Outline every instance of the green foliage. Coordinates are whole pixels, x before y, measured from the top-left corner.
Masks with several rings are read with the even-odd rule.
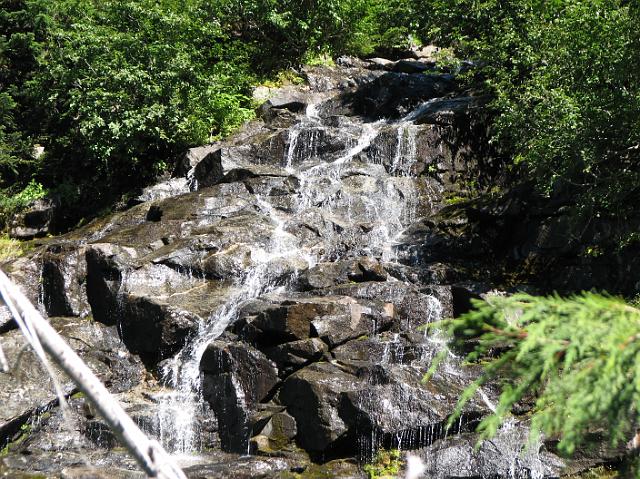
[[[620,208],[628,208],[630,197],[637,194],[640,152],[640,32],[637,27],[640,20],[640,4],[623,0],[488,1],[460,0],[448,1],[426,0],[424,4],[432,7],[433,20],[422,32],[456,48],[458,56],[473,59],[483,66],[478,79],[495,95],[496,120],[494,125],[495,141],[515,158],[525,174],[537,183],[541,192],[551,195],[561,189],[574,191],[580,204],[600,210],[619,213]]]
[[[362,3],[366,4],[365,12],[345,46],[352,53],[368,55],[374,53],[386,54],[391,53],[395,50],[404,50],[421,43],[415,33],[426,23],[430,22],[430,7],[421,5],[421,1],[411,0],[370,0]]]
[[[369,479],[395,478],[399,476],[400,470],[402,464],[400,451],[396,449],[389,450],[380,450],[370,464],[366,464],[363,469]]]
[[[15,259],[23,255],[24,251],[22,243],[20,241],[10,238],[4,235],[0,237],[0,262],[3,262]]]
[[[482,421],[478,428],[483,438],[491,437],[510,414],[514,404],[531,394],[535,394],[535,408],[532,414],[532,435],[542,432],[548,436],[560,436],[559,450],[571,455],[594,428],[602,428],[613,445],[629,440],[635,433],[640,407],[640,310],[616,298],[590,293],[583,293],[567,299],[556,296],[536,297],[520,294],[508,297],[493,296],[486,302],[475,302],[476,309],[448,323],[452,346],[457,349],[467,348],[471,340],[475,347],[466,360],[484,362],[483,374],[463,395],[457,407],[457,414],[478,388],[489,381],[501,380],[501,395],[495,413]]]
[[[164,167],[166,161],[186,148],[227,134],[252,115],[246,93],[252,80],[242,66],[242,57],[234,56],[233,45],[225,44],[226,36],[215,23],[207,20],[209,13],[202,2],[189,2],[187,9],[171,1],[107,1],[96,4],[78,0],[48,2],[39,9],[50,20],[45,44],[46,56],[39,58],[38,67],[30,80],[23,85],[31,102],[38,105],[40,121],[38,129],[46,131],[47,171],[37,172],[51,185],[65,180],[75,172],[89,173],[91,182],[99,181],[102,188],[151,177]]]

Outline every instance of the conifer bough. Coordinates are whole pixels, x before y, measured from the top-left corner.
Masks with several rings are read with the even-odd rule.
[[[491,380],[501,380],[501,394],[496,411],[481,422],[478,429],[482,438],[491,437],[510,414],[515,403],[533,395],[535,404],[532,414],[532,433],[561,438],[558,447],[561,452],[571,455],[579,445],[586,443],[587,434],[595,429],[604,430],[613,447],[627,441],[627,448],[638,449],[640,436],[636,434],[640,408],[640,310],[615,297],[585,292],[569,298],[556,296],[541,297],[519,294],[508,297],[498,296],[474,303],[475,309],[458,318],[446,322],[453,348],[468,350],[470,340],[476,345],[466,359],[473,362],[485,361],[483,373],[464,393],[457,407],[457,416],[465,403],[479,387]]]

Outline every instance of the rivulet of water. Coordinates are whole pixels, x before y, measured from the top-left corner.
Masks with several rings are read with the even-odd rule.
[[[269,244],[264,248],[254,248],[251,256],[252,264],[238,281],[238,287],[224,305],[199,324],[199,329],[193,340],[164,366],[163,374],[166,381],[173,389],[170,393],[164,394],[160,398],[158,411],[161,441],[164,445],[174,452],[182,454],[201,450],[199,442],[200,433],[197,421],[198,414],[205,406],[202,396],[199,365],[201,357],[209,344],[222,334],[226,327],[237,318],[239,308],[249,300],[273,291],[279,286],[272,274],[271,263],[277,260],[301,256],[295,238],[284,230],[284,222],[280,220],[272,206],[265,200],[258,196],[257,204],[265,214],[269,215],[275,225]]]
[[[194,452],[201,448],[199,424],[195,419],[205,406],[202,398],[199,362],[206,348],[237,318],[242,307],[247,301],[279,289],[286,291],[290,287],[272,274],[274,261],[292,260],[311,266],[317,262],[365,255],[387,261],[394,259],[393,245],[396,239],[414,218],[417,201],[412,174],[417,155],[416,139],[419,129],[409,118],[395,123],[386,121],[367,122],[357,119],[343,119],[350,134],[328,124],[321,118],[317,104],[311,103],[300,120],[289,129],[282,164],[299,183],[291,211],[283,212],[271,203],[273,198],[256,196],[254,205],[257,212],[270,219],[272,226],[267,244],[251,245],[251,264],[236,282],[233,292],[224,304],[199,324],[198,332],[183,350],[165,364],[163,373],[171,391],[160,396],[158,412],[161,441],[169,449],[178,453]],[[383,128],[395,128],[397,134],[394,155],[387,163],[390,167],[388,171],[369,157],[372,144],[378,140]],[[306,244],[292,233],[295,225],[312,214],[323,219],[319,237],[314,244]],[[319,144],[324,135],[341,135],[345,140],[344,151],[321,156]],[[379,168],[372,173],[359,174],[352,171],[368,166]],[[438,315],[441,309],[435,298],[429,314]]]

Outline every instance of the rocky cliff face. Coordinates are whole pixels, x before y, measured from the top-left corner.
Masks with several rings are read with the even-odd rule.
[[[542,444],[523,455],[527,424],[518,420],[508,426],[490,448],[473,451],[472,424],[493,409],[494,392],[488,389],[469,403],[457,427],[445,432],[444,425],[462,390],[476,377],[477,369],[462,365],[453,354],[426,385],[421,382],[434,356],[444,347],[440,338],[423,326],[468,308],[468,300],[490,288],[464,286],[465,273],[448,260],[466,253],[429,239],[447,199],[493,173],[483,134],[482,107],[487,99],[461,93],[452,75],[436,71],[431,63],[386,63],[343,59],[340,68],[308,68],[305,85],[275,90],[260,110],[260,118],[226,141],[189,150],[171,178],[145,190],[132,207],[63,236],[48,240],[30,255],[5,266],[12,276],[54,321],[121,398],[134,418],[175,453],[199,453],[199,464],[186,470],[192,477],[223,477],[234,467],[238,477],[276,477],[313,471],[309,463],[352,458],[369,460],[380,447],[413,450],[425,457],[431,477],[553,477],[566,465]],[[82,478],[90,464],[102,463],[102,473],[132,475],[130,463],[113,452],[113,438],[78,396],[71,400],[79,422],[68,432],[43,374],[30,359],[28,368],[0,378],[4,384],[0,396],[11,405],[0,419],[0,440],[10,444],[3,468]],[[14,360],[22,344],[10,321],[2,323],[2,345]],[[345,477],[362,475],[354,465],[343,461],[328,474]]]

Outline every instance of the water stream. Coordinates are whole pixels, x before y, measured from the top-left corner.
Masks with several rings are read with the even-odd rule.
[[[309,268],[320,261],[333,261],[350,257],[367,256],[389,261],[395,259],[394,242],[415,217],[417,197],[411,176],[412,167],[416,160],[416,136],[419,128],[409,119],[393,122],[384,121],[366,122],[348,119],[349,123],[341,131],[358,132],[347,139],[344,151],[320,159],[322,136],[335,133],[318,114],[317,105],[311,104],[302,118],[289,129],[287,146],[282,162],[287,171],[299,180],[293,212],[284,212],[271,203],[270,196],[257,197],[255,207],[258,213],[268,217],[273,226],[269,240],[265,245],[251,245],[251,266],[238,278],[235,291],[221,307],[200,324],[198,333],[188,345],[164,366],[163,374],[171,391],[160,396],[158,412],[161,443],[178,455],[201,450],[199,425],[196,419],[206,406],[202,398],[199,364],[205,349],[236,319],[243,304],[264,294],[288,291],[291,283],[282,284],[272,272],[274,263],[289,260],[303,260]],[[383,129],[396,129],[396,147],[387,172],[374,158],[369,158],[368,151]],[[306,215],[320,215],[325,219],[319,241],[308,245],[289,232],[292,225],[304,219]],[[426,315],[439,316],[439,304],[434,297],[434,306]],[[363,169],[363,174],[358,174],[358,168]],[[378,169],[371,175],[373,167]]]

